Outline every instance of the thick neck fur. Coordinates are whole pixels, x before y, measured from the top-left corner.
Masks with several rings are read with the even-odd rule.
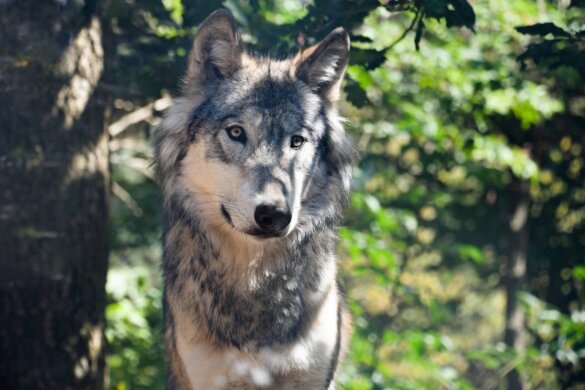
[[[335,280],[335,238],[334,227],[339,212],[331,208],[329,216],[313,223],[300,226],[287,237],[260,241],[246,237],[240,233],[225,231],[233,228],[226,226],[207,226],[192,212],[197,210],[197,200],[192,197],[180,199],[179,195],[174,195],[165,211],[166,229],[164,240],[164,268],[168,294],[174,295],[181,304],[182,314],[190,316],[218,343],[254,350],[261,347],[290,342],[302,336],[304,330],[300,324],[310,324],[310,319],[325,297]],[[328,202],[316,196],[304,207],[327,207]]]

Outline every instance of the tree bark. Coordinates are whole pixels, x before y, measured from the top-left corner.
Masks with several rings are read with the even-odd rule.
[[[525,314],[518,301],[518,294],[524,286],[526,276],[528,243],[529,239],[528,222],[530,207],[530,196],[528,190],[528,184],[525,182],[513,181],[510,186],[509,197],[510,210],[508,224],[508,253],[506,257],[505,274],[503,279],[506,297],[505,330],[504,339],[506,344],[520,354],[524,352],[526,347]],[[516,369],[512,369],[507,375],[507,389],[520,390],[525,388],[524,382],[520,373]]]
[[[91,1],[72,1],[0,0],[0,325],[0,389],[100,389],[104,387],[104,334],[105,284],[108,250],[108,136],[103,121],[103,100],[96,91],[104,66],[100,21],[95,3]]]

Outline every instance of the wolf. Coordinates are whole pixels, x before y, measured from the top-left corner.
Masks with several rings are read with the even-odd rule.
[[[349,56],[349,35],[341,28],[334,30],[322,41],[290,58],[277,60],[248,53],[244,47],[233,18],[228,10],[217,10],[198,27],[189,56],[181,96],[176,99],[156,133],[155,148],[155,165],[163,196],[164,230],[163,234],[164,324],[168,363],[167,389],[335,389],[334,381],[350,336],[350,318],[337,283],[336,229],[349,194],[354,148],[336,108]]]

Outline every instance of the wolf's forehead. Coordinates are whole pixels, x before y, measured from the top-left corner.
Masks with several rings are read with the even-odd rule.
[[[242,80],[233,80],[227,83],[222,91],[225,98],[225,103],[233,108],[244,107],[253,107],[257,109],[273,109],[282,106],[292,107],[300,105],[302,98],[299,93],[298,88],[294,82],[281,80],[273,80],[269,78],[263,78],[259,80],[254,80],[250,78]]]
[[[295,120],[300,121],[313,120],[318,111],[319,101],[297,80],[285,77],[279,78],[267,76],[259,78],[246,78],[242,80],[236,80],[226,89],[223,101],[233,111],[245,112],[249,114],[256,114],[266,119],[290,121]]]

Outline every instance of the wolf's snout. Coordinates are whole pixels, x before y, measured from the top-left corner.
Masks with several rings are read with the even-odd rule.
[[[292,215],[288,209],[284,210],[280,209],[273,205],[260,205],[256,207],[254,215],[256,222],[260,229],[270,233],[275,233],[280,231],[287,227],[292,219]]]

